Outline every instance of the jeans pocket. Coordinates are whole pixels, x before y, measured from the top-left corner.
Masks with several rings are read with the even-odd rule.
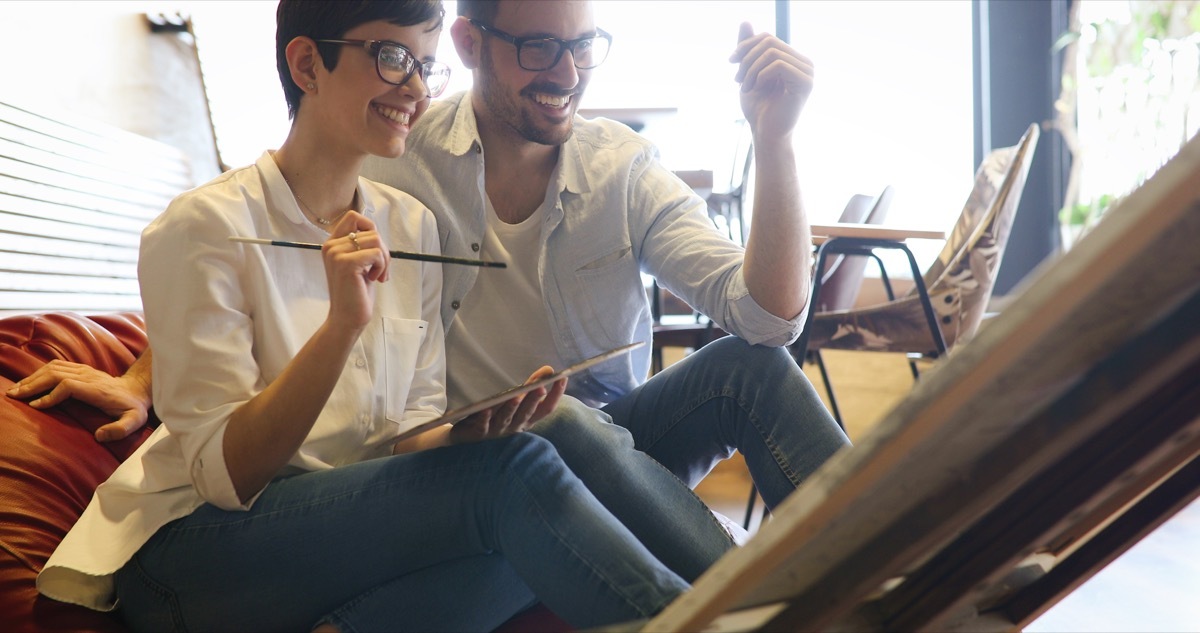
[[[134,631],[158,631],[187,632],[187,628],[174,590],[162,584],[149,575],[139,563],[136,556],[114,574],[114,580],[120,615],[126,624]]]

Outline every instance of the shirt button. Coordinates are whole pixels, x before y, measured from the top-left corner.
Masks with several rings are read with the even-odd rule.
[[[361,368],[366,366],[366,362],[363,358],[359,357],[355,362],[356,367],[357,367]]]
[[[458,310],[460,306],[460,302],[458,300],[454,300],[451,304],[452,309]]]
[[[481,146],[478,142],[474,142],[476,143],[473,143],[473,147],[476,153],[479,154],[483,151],[482,150]]]
[[[480,245],[477,243],[471,243],[471,248],[474,252],[478,252],[480,249]]]
[[[362,417],[362,423],[367,426],[370,422],[370,416],[364,414]]]

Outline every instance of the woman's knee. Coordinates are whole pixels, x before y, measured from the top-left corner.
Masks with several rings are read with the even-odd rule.
[[[507,463],[517,460],[526,459],[542,459],[548,457],[552,457],[555,452],[554,446],[543,438],[527,433],[516,433],[500,440],[504,445],[501,461]]]
[[[596,456],[605,452],[632,448],[633,440],[627,429],[612,423],[611,418],[603,411],[590,407],[575,399],[568,396],[563,398],[553,412],[531,428],[531,432],[550,441],[564,456],[577,453]]]
[[[497,441],[506,443],[497,464],[499,473],[513,475],[521,479],[553,476],[568,470],[553,444],[545,438],[532,433],[518,433]]]

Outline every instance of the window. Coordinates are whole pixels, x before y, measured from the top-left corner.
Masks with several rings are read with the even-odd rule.
[[[803,114],[795,137],[806,204],[813,222],[835,222],[851,195],[857,193],[877,195],[888,183],[897,191],[888,216],[888,224],[949,229],[957,218],[970,192],[974,170],[972,79],[972,19],[970,2],[791,2],[790,41],[815,62],[816,86]],[[930,263],[942,246],[940,242],[917,242],[911,245],[922,267]],[[889,270],[907,270],[901,258],[894,267],[889,259]]]
[[[971,5],[967,2],[792,2],[790,41],[816,63],[816,87],[795,132],[804,198],[813,222],[835,221],[852,193],[877,193],[888,183],[898,190],[889,218],[899,224],[950,228],[970,189],[972,173]],[[607,62],[596,70],[582,106],[588,109],[652,108],[670,114],[651,121],[642,133],[658,144],[666,165],[674,169],[722,169],[734,152],[736,123],[741,116],[733,64],[728,62],[741,21],[749,21],[757,31],[775,29],[774,0],[692,3],[666,0],[596,3],[596,23],[614,35],[614,47]],[[278,146],[286,136],[289,124],[274,62],[274,1],[191,3],[222,158],[230,167],[252,163],[264,148]],[[472,80],[444,33],[437,56],[454,68],[448,93],[468,88]],[[941,244],[913,244],[919,259],[929,262]],[[456,13],[455,2],[446,2],[448,22]]]
[[[1200,130],[1200,84],[1195,71],[1200,63],[1200,2],[1154,3],[1148,2],[1124,3],[1079,0],[1073,30],[1078,39],[1074,48],[1074,75],[1063,83],[1063,110],[1075,115],[1074,150],[1078,166],[1070,192],[1073,196],[1060,217],[1064,226],[1064,243],[1096,223],[1112,201],[1132,191],[1179,151],[1180,146]]]
[[[737,67],[728,60],[736,45],[740,22],[749,22],[756,31],[774,32],[775,12],[773,0],[685,3],[674,0],[656,0],[635,2],[595,2],[595,23],[614,35],[613,48],[608,61],[596,71],[581,107],[592,109],[653,108],[671,112],[670,116],[650,120],[642,133],[657,144],[665,165],[674,170],[719,168],[729,161],[735,150],[737,122],[742,116],[738,99],[738,86],[733,80]]]
[[[255,0],[248,2],[199,2],[189,5],[216,137],[221,160],[229,167],[241,167],[255,162],[265,149],[278,147],[284,141],[290,128],[286,104],[275,64],[275,1]]]

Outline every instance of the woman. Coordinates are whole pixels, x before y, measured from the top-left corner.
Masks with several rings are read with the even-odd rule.
[[[491,629],[537,597],[577,627],[652,615],[688,587],[599,504],[544,439],[521,431],[538,419],[574,415],[580,408],[557,404],[565,383],[518,398],[465,422],[394,443],[401,431],[439,416],[445,407],[443,333],[438,311],[442,275],[437,264],[388,259],[387,249],[437,252],[439,239],[431,213],[407,194],[356,177],[366,155],[399,156],[410,127],[445,84],[446,67],[432,60],[444,16],[439,2],[315,2],[283,0],[278,9],[277,60],[294,125],[280,149],[177,198],[143,233],[139,273],[154,361],[154,398],[163,425],[106,482],[40,574],[37,586],[47,596],[99,609],[115,608],[138,630],[266,630]],[[324,243],[321,252],[230,242],[230,236]]]

